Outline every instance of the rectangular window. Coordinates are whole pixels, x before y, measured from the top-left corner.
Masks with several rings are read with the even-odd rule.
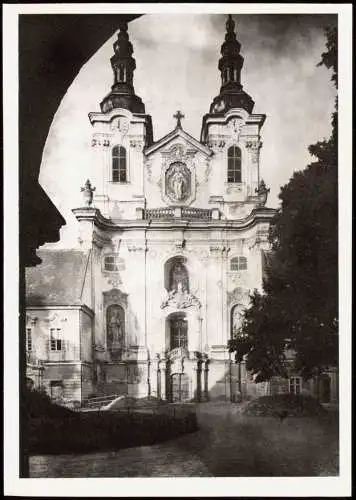
[[[289,392],[292,394],[296,394],[296,395],[301,393],[301,377],[293,377],[289,379]]]
[[[228,183],[240,183],[241,181],[241,167],[238,163],[237,161],[231,161],[231,162],[228,167],[228,180],[227,178]]]
[[[121,182],[123,183],[127,181],[126,168],[126,158],[120,157],[115,157],[113,158],[112,171],[112,181],[115,182]]]
[[[32,350],[32,330],[31,328],[27,328],[26,331],[26,346],[27,352],[31,352]]]
[[[115,260],[115,256],[108,256],[106,257],[105,258],[105,270],[110,271],[116,271],[118,270],[117,267]]]
[[[53,351],[60,351],[64,349],[64,345],[62,337],[62,332],[60,328],[54,328],[50,329],[50,350]]]

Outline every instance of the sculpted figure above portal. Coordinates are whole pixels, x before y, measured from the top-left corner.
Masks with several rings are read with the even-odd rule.
[[[166,172],[166,180],[165,184],[166,190],[166,194],[172,201],[177,202],[181,202],[186,200],[190,194],[191,190],[191,175],[189,170],[184,163],[180,162],[175,162],[170,165]]]
[[[161,304],[161,308],[163,309],[168,306],[170,306],[179,309],[183,309],[191,307],[200,307],[201,305],[199,299],[194,295],[190,293],[186,290],[183,290],[182,283],[179,281],[177,289],[178,290],[174,289],[167,293],[165,298]]]

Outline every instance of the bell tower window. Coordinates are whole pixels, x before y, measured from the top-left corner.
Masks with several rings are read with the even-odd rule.
[[[228,150],[228,158],[227,181],[229,183],[241,183],[241,149],[236,146],[231,146]]]
[[[127,160],[126,149],[121,146],[115,146],[112,150],[112,182],[124,183],[127,182]]]

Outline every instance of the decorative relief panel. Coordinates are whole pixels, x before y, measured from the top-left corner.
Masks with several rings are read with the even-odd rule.
[[[123,305],[127,308],[128,299],[128,295],[120,290],[114,287],[111,291],[103,292],[103,295],[104,307],[111,304],[116,303]]]
[[[214,258],[217,258],[222,257],[229,252],[229,248],[226,247],[222,245],[211,245],[210,248],[210,256]]]
[[[144,142],[141,136],[132,136],[130,139],[130,146],[134,149],[138,151],[142,151],[144,146]]]
[[[220,152],[225,148],[226,144],[226,137],[225,135],[221,135],[215,134],[217,135],[209,135],[207,146],[216,151]]]
[[[243,122],[241,119],[235,118],[229,122],[229,124],[230,132],[232,140],[237,143],[239,140],[241,132],[243,126]]]
[[[193,161],[193,159],[196,154],[196,150],[192,149],[185,149],[182,144],[175,144],[167,151],[162,152],[163,163],[161,173],[161,177],[158,183],[161,190],[163,200],[170,204],[189,204],[195,199],[196,183],[195,167]]]
[[[168,292],[165,298],[161,304],[161,308],[163,309],[167,307],[172,307],[176,309],[184,309],[192,307],[201,307],[201,304],[198,298],[194,295],[186,290],[183,290],[181,286],[178,286],[178,289]]]
[[[109,276],[107,276],[107,280],[108,284],[112,285],[113,288],[116,288],[123,283],[121,277],[119,273],[113,273]]]
[[[206,159],[205,164],[204,181],[206,184],[209,180],[209,179],[212,167],[210,160],[211,159]]]
[[[253,163],[257,163],[259,159],[260,148],[262,147],[262,142],[257,138],[250,138],[246,139],[245,144],[246,148],[251,151],[251,156]]]
[[[97,134],[93,134],[92,143],[91,142],[92,147],[101,146],[105,147],[109,147],[111,144],[111,135],[102,133],[95,133]]]
[[[239,302],[244,304],[248,304],[249,300],[249,291],[246,289],[240,287],[236,287],[235,289],[230,292],[227,292],[227,300],[228,306],[235,302]]]

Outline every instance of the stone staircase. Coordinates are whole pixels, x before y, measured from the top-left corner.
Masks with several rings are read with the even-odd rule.
[[[90,410],[99,409],[103,406],[107,405],[115,399],[121,395],[117,394],[113,394],[111,395],[107,395],[98,397],[94,397],[85,399],[82,403],[82,409],[86,410]]]

